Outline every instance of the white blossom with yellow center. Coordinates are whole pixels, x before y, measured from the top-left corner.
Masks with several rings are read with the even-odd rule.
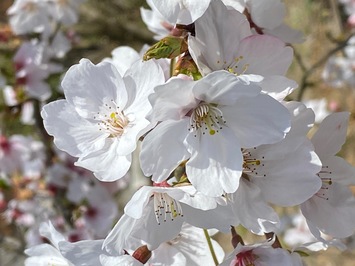
[[[131,164],[131,153],[136,149],[137,141],[145,132],[150,123],[145,117],[152,108],[148,100],[148,95],[153,92],[155,86],[164,82],[164,76],[160,67],[154,62],[135,62],[122,78],[112,63],[104,62],[94,66],[89,60],[83,59],[79,64],[70,68],[64,78],[62,84],[66,100],[56,101],[44,106],[42,113],[45,127],[49,134],[54,136],[54,141],[58,148],[67,152],[73,156],[78,157],[77,165],[93,171],[96,177],[101,180],[108,181],[117,180],[126,174]]]

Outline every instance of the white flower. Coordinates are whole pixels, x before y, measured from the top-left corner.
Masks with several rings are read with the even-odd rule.
[[[21,173],[30,177],[39,176],[44,167],[45,154],[44,153],[44,147],[42,143],[34,140],[30,137],[19,135],[13,135],[7,139],[4,135],[0,135],[0,161],[1,171],[5,173],[10,174],[14,173],[14,171],[21,171]]]
[[[9,21],[13,31],[16,35],[35,32],[40,33],[46,31],[51,27],[50,22],[50,6],[47,1],[43,0],[16,0],[12,6],[7,10],[7,13],[10,17]]]
[[[182,162],[189,159],[186,165],[187,177],[197,190],[209,196],[221,196],[224,192],[233,193],[238,188],[239,180],[242,170],[243,161],[241,147],[249,148],[263,144],[276,142],[281,140],[289,129],[290,122],[288,111],[278,102],[269,96],[260,93],[260,87],[249,83],[239,77],[225,71],[216,71],[197,81],[192,81],[175,78],[163,85],[156,88],[155,93],[150,97],[153,107],[152,121],[163,121],[144,138],[140,159],[143,171],[147,176],[153,175],[152,179],[156,182],[162,182]]]
[[[349,113],[343,112],[332,114],[323,120],[318,130],[312,138],[312,142],[315,148],[315,151],[319,157],[322,163],[322,168],[318,175],[322,182],[322,186],[318,192],[311,198],[301,205],[301,209],[313,234],[318,238],[319,231],[332,236],[341,238],[349,236],[354,232],[355,227],[354,223],[355,217],[355,199],[351,191],[347,186],[355,184],[355,169],[343,159],[335,155],[339,152],[342,146],[345,142]]]
[[[55,72],[52,68],[53,65],[44,62],[43,53],[43,47],[39,44],[35,42],[24,42],[16,53],[14,59],[15,66],[16,70],[16,81],[17,85],[23,85],[26,92],[29,96],[43,101],[49,98],[51,94],[51,91],[49,86],[44,80],[48,77],[51,72]]]
[[[196,191],[192,186],[170,187],[147,187],[145,186],[136,192],[126,206],[124,214],[106,238],[104,244],[105,249],[110,253],[115,252],[121,252],[121,249],[134,249],[138,247],[141,241],[145,242],[150,250],[156,249],[161,243],[171,240],[176,237],[179,233],[184,222],[203,228],[215,228],[228,233],[231,224],[238,224],[232,215],[230,208],[224,208],[216,203],[222,199],[218,198],[210,198]]]
[[[252,81],[260,82],[263,91],[267,93],[276,99],[281,100],[290,93],[298,86],[295,82],[284,77],[285,74],[292,61],[293,52],[292,48],[285,46],[285,43],[274,37],[266,35],[252,35],[248,21],[245,16],[234,10],[229,10],[219,1],[213,1],[203,16],[198,19],[195,23],[195,36],[190,36],[188,42],[190,54],[196,63],[202,75],[205,75],[214,71],[223,69],[228,71],[237,75],[243,75]],[[264,76],[262,78],[244,74],[253,74]],[[225,18],[223,20],[219,19],[221,17]]]
[[[283,104],[290,112],[292,116],[291,125],[291,130],[286,135],[285,139],[275,144],[269,144],[247,149],[243,149],[243,174],[238,189],[235,193],[228,195],[229,203],[232,207],[241,224],[255,234],[263,234],[266,232],[274,232],[279,229],[280,223],[278,215],[268,203],[284,206],[293,206],[302,203],[308,199],[318,191],[321,185],[320,181],[316,175],[321,170],[321,162],[315,153],[312,145],[306,135],[309,130],[312,126],[314,121],[314,114],[311,109],[307,109],[303,104],[296,102],[288,102]]]
[[[131,154],[136,148],[136,143],[139,137],[143,134],[150,123],[145,117],[151,108],[148,100],[148,96],[155,86],[164,82],[163,71],[152,61],[144,63],[138,62],[131,67],[122,78],[112,64],[104,62],[94,66],[89,60],[83,59],[79,64],[71,67],[66,74],[62,83],[66,100],[59,100],[44,106],[41,114],[44,119],[44,125],[48,133],[54,136],[54,141],[58,148],[67,152],[71,155],[79,158],[75,165],[83,167],[92,171],[98,179],[106,181],[116,180],[124,176],[130,168],[131,162]]]

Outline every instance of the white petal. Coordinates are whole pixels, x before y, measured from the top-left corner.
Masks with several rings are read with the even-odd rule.
[[[244,98],[237,102],[235,106],[224,106],[220,108],[226,121],[226,126],[232,129],[234,133],[238,138],[242,148],[249,148],[263,144],[270,144],[282,140],[290,128],[290,115],[287,109],[271,97],[266,95],[259,95],[255,97]]]
[[[285,43],[278,39],[278,38],[266,35],[252,35],[241,40],[240,45],[238,52],[238,56],[243,56],[242,60],[238,61],[238,66],[248,65],[247,69],[245,73],[258,74],[263,76],[276,75],[285,75],[292,61],[293,57],[293,51],[291,47],[285,46]]]
[[[91,153],[85,157],[81,157],[75,164],[76,166],[80,166],[94,172],[94,174],[99,180],[108,182],[117,180],[123,177],[128,171],[131,165],[131,155],[120,155],[117,151],[118,142],[116,141],[112,143],[107,143],[101,150]]]
[[[99,256],[105,252],[102,249],[103,240],[83,240],[85,241],[80,241],[72,243],[65,241],[59,243],[59,247],[60,251],[66,259],[70,261],[74,265],[88,266],[93,265],[100,265]]]
[[[112,60],[111,58],[106,58],[102,61],[107,61],[115,65],[116,69],[117,69],[121,76],[124,76],[125,72],[131,67],[134,62],[140,59],[140,57],[137,51],[132,48],[128,46],[121,46],[116,48],[111,52],[112,56]]]
[[[184,213],[184,217],[186,222],[194,226],[201,228],[209,229],[214,228],[225,233],[230,233],[231,225],[239,225],[238,217],[234,214],[230,205],[224,206],[218,205],[215,209],[209,210],[202,210],[193,208],[187,205],[182,205]]]
[[[211,72],[211,71],[224,69],[228,65],[232,63],[236,57],[239,41],[247,36],[251,35],[249,23],[245,16],[234,10],[228,10],[221,1],[211,1],[210,7],[206,11],[204,15],[195,22],[195,37],[189,37],[189,50],[192,57],[198,66],[202,74],[205,75]]]
[[[342,158],[337,156],[330,156],[330,157],[323,159],[322,162],[323,166],[328,167],[323,169],[325,170],[320,174],[322,178],[329,178],[334,182],[336,182],[346,186],[353,185],[355,185],[355,168],[347,162]]]
[[[197,105],[197,101],[194,97],[192,93],[192,88],[196,83],[190,80],[186,80],[179,78],[171,78],[166,84],[159,86],[155,87],[155,93],[150,96],[149,99],[153,107],[153,111],[151,115],[151,121],[155,122],[158,121],[168,120],[169,119],[178,120],[185,116],[187,112]]]
[[[281,157],[269,155],[262,162],[264,166],[260,168],[261,174],[265,174],[266,176],[258,178],[259,177],[252,178],[252,182],[256,184],[261,190],[261,192],[266,201],[283,206],[292,206],[302,203],[311,197],[320,189],[321,185],[320,178],[316,175],[321,169],[321,163],[317,155],[313,151],[313,146],[307,138],[304,143],[295,151],[291,151],[283,156]],[[273,150],[273,145],[269,145],[271,150]]]
[[[180,121],[174,121],[170,120],[162,122],[145,137],[142,146],[140,157],[141,166],[144,173],[147,176],[153,175],[152,180],[156,182],[163,182],[170,174],[182,161],[187,159],[189,155],[183,143],[183,141],[187,135],[188,131],[188,119],[184,119]]]
[[[57,248],[58,248],[58,243],[61,241],[65,241],[65,239],[63,235],[56,230],[50,221],[46,222],[43,222],[40,227],[39,231],[41,236],[45,237],[46,238]]]
[[[312,138],[312,142],[315,148],[316,152],[321,159],[328,157],[326,156],[334,155],[339,152],[342,146],[345,142],[348,124],[350,114],[347,112],[340,112],[338,113],[334,113],[325,118]]]
[[[67,72],[63,79],[62,84],[67,101],[72,104],[80,115],[87,118],[92,119],[104,104],[104,99],[107,101],[114,100],[121,109],[125,107],[127,100],[127,92],[122,79],[115,67],[111,63],[103,62],[96,65],[92,64],[88,59],[82,59],[78,64],[71,67]]]
[[[239,219],[242,225],[250,230],[254,233],[260,235],[266,232],[275,232],[279,225],[279,220],[278,216],[274,210],[265,202],[261,195],[261,191],[257,186],[243,178],[241,179],[239,189],[233,194],[233,203],[234,212]]]
[[[272,29],[276,27],[282,23],[286,13],[286,9],[284,3],[278,0],[274,0],[260,1],[250,0],[252,1],[248,1],[248,9],[250,10],[251,16],[253,20],[258,26],[270,29]]]
[[[284,100],[284,98],[293,92],[298,86],[298,84],[294,81],[283,76],[277,75],[273,75],[269,76],[266,76],[262,81],[258,83],[261,87],[263,92],[264,92],[272,97],[277,100],[280,101]]]
[[[350,190],[346,187],[337,183],[332,183],[325,192],[322,188],[318,193],[309,200],[301,205],[301,209],[304,216],[309,220],[323,232],[332,236],[342,238],[350,236],[354,231],[355,227],[354,223],[355,217],[355,200]],[[326,193],[323,195],[323,191]]]
[[[152,0],[152,1],[154,5],[164,17],[167,20],[172,24],[175,24],[177,21],[179,15],[180,9],[180,5],[179,5],[181,1],[179,0],[173,0],[169,1],[161,0]]]
[[[242,157],[240,145],[234,134],[227,128],[224,128],[214,135],[201,135],[201,137],[195,137],[193,133],[190,134],[186,140],[191,156],[190,160],[186,164],[186,170],[187,176],[196,189],[206,195],[214,197],[216,196],[220,196],[225,192],[230,193],[235,192],[238,186],[242,168]]]
[[[125,214],[135,219],[140,219],[143,213],[144,208],[145,208],[149,201],[154,189],[153,187],[145,186],[144,186],[138,190],[132,197],[128,203],[126,205],[124,209],[125,210]]]
[[[230,105],[235,103],[239,99],[246,97],[252,97],[256,96],[260,93],[261,89],[258,85],[254,84],[246,83],[245,80],[233,74],[223,70],[221,71],[216,71],[197,81],[192,91],[196,99],[210,103],[225,105]]]
[[[302,32],[298,30],[296,30],[290,27],[285,24],[282,24],[277,27],[273,29],[265,29],[263,30],[264,34],[266,34],[274,36],[280,39],[286,43],[301,43],[305,41],[305,39]]]
[[[143,62],[139,60],[132,65],[123,78],[126,85],[128,97],[128,101],[125,109],[127,113],[143,114],[144,118],[150,110],[151,106],[148,100],[148,96],[154,92],[155,86],[163,84],[165,81],[163,70],[161,68],[154,60]],[[131,88],[132,81],[126,81],[129,79],[133,80],[135,86]]]
[[[58,148],[69,153],[71,155],[75,157],[101,149],[105,142],[106,135],[102,133],[96,125],[89,122],[78,115],[73,107],[64,100],[58,100],[45,105],[42,110],[41,115],[44,120],[44,126],[48,133],[49,134],[54,136],[54,142]]]

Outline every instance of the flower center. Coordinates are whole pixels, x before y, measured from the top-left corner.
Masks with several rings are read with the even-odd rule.
[[[207,131],[210,135],[214,135],[217,132],[222,129],[222,127],[226,122],[223,117],[223,113],[214,104],[201,103],[194,109],[191,115],[190,120],[190,125],[189,132],[195,132],[195,138],[197,135],[197,131],[205,135]]]
[[[229,63],[226,61],[222,62],[222,68],[233,74],[237,75],[241,75],[245,73],[248,69],[249,65],[248,63],[244,64],[241,61],[245,58],[242,56],[238,56],[240,57],[236,57],[231,63]],[[217,64],[220,65],[221,63],[221,61],[217,61]]]
[[[255,266],[255,261],[258,257],[253,254],[251,249],[248,251],[242,252],[236,255],[236,258],[232,261],[230,265],[233,266]]]
[[[322,185],[320,189],[315,195],[322,199],[329,200],[329,189],[332,184],[332,180],[331,177],[328,176],[332,174],[332,172],[328,169],[329,167],[327,166],[322,166],[322,170],[317,174],[320,178],[322,182]],[[323,176],[324,175],[326,176]]]
[[[167,220],[167,216],[171,216],[170,217],[172,221],[178,216],[184,217],[183,216],[183,214],[182,209],[180,203],[165,193],[154,193],[153,198],[154,196],[154,210],[157,223],[160,225],[160,221],[162,218],[165,223]]]
[[[243,157],[243,173],[249,176],[254,177],[266,177],[266,173],[263,171],[263,167],[265,166],[264,162],[265,158],[266,157],[262,156],[261,159],[256,157],[250,149],[246,149],[242,151]]]
[[[99,120],[98,124],[100,128],[99,130],[109,134],[109,137],[112,138],[119,137],[123,135],[125,131],[125,128],[129,125],[130,121],[129,119],[124,113],[116,104],[112,99],[109,103],[104,104],[102,112],[98,112],[96,116],[94,116],[94,120]]]
[[[226,70],[233,74],[237,75],[241,75],[245,73],[247,70],[249,66],[249,64],[239,65],[240,61],[244,59],[244,57],[242,56],[238,56],[240,57],[235,58],[233,62],[226,68]]]

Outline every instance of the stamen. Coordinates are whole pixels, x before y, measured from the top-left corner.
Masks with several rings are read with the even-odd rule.
[[[222,128],[222,124],[224,124],[227,122],[223,118],[223,114],[220,109],[213,105],[212,104],[202,103],[193,110],[190,119],[190,128],[188,129],[190,132],[194,131],[196,132],[195,137],[197,136],[197,132],[201,132],[204,136],[207,130],[210,135],[218,133]]]
[[[265,165],[264,160],[265,162],[265,158],[263,155],[261,158],[257,158],[253,156],[251,150],[242,150],[243,158],[243,173],[244,173],[253,177],[266,177],[267,175],[263,172],[263,168]]]
[[[250,65],[251,64],[245,64],[240,68],[240,61],[244,59],[244,57],[243,56],[239,56],[234,59],[234,63],[233,61],[231,64],[224,67],[224,69],[233,74],[237,75],[241,75],[245,73],[248,69]],[[237,72],[238,66],[241,70],[239,73],[238,70]],[[225,65],[227,64],[226,61],[224,63]],[[216,62],[219,63],[219,61]]]
[[[249,251],[242,252],[236,255],[236,257],[231,263],[231,265],[236,266],[254,266],[255,264],[255,260],[259,257],[253,254],[253,250],[247,250]]]
[[[322,166],[322,170],[318,173],[317,174],[318,178],[319,176],[322,182],[322,185],[319,191],[315,194],[316,196],[325,200],[329,200],[329,189],[332,184],[333,184],[332,179],[332,178],[328,176],[332,174],[332,172],[328,170],[330,168],[327,166]],[[321,176],[326,175],[323,177]]]
[[[102,109],[102,112],[97,112],[97,115],[93,117],[95,120],[99,120],[98,124],[100,128],[99,130],[108,133],[110,138],[119,137],[123,135],[125,131],[125,128],[129,125],[130,121],[126,115],[120,109],[112,99],[111,99],[110,103],[105,103]]]
[[[182,209],[180,203],[165,193],[154,193],[153,198],[154,196],[154,210],[157,223],[160,225],[160,220],[162,217],[164,222],[168,221],[167,220],[167,214],[170,215],[171,221],[175,220],[173,219],[179,216],[183,217],[183,214]]]

